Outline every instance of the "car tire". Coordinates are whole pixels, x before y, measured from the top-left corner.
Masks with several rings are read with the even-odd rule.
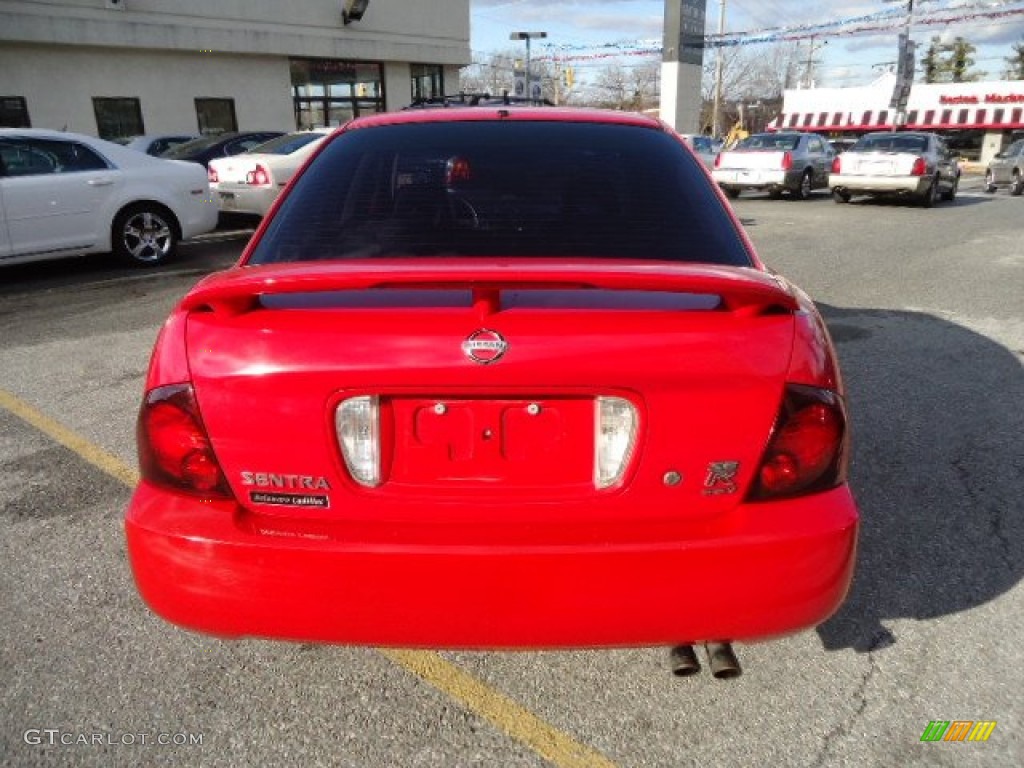
[[[811,171],[807,170],[801,177],[799,186],[795,189],[791,190],[792,198],[798,200],[805,200],[809,198],[813,187],[812,182],[812,176]]]
[[[852,196],[849,192],[834,188],[832,194],[834,202],[838,204],[845,204],[850,202]]]
[[[1017,171],[1015,171],[1010,186],[1010,194],[1014,196],[1020,196],[1024,191],[1024,177]]]
[[[997,191],[997,187],[993,179],[993,174],[991,170],[987,170],[984,179],[984,190],[986,193],[993,194]]]
[[[172,214],[164,207],[154,203],[139,203],[123,208],[115,218],[112,228],[112,251],[122,261],[139,266],[155,266],[173,258],[176,254],[179,237],[178,223]]]
[[[952,184],[949,190],[942,193],[942,199],[951,202],[955,200],[958,192],[958,187],[960,178],[958,174],[953,180]]]
[[[774,200],[781,199],[782,195],[782,191],[778,189],[773,188],[768,191],[769,198]]]
[[[739,197],[740,193],[740,189],[730,188],[725,188],[724,191],[726,195],[729,199],[735,199]]]
[[[920,201],[921,206],[925,208],[932,208],[936,203],[939,197],[938,184],[937,177],[932,179],[931,183],[927,190],[921,198]]]

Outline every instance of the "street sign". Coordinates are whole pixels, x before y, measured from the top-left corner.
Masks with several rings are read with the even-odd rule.
[[[915,70],[915,55],[916,45],[906,33],[900,33],[899,38],[899,52],[897,62],[896,81],[890,103],[890,108],[902,111],[906,109],[913,82]]]

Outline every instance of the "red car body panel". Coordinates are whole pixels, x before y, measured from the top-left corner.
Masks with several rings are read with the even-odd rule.
[[[158,339],[147,379],[147,393],[181,384],[194,393],[196,422],[224,479],[216,494],[177,489],[148,477],[139,484],[126,513],[128,551],[140,592],[156,613],[182,626],[219,635],[417,647],[508,648],[600,647],[762,639],[815,626],[835,611],[847,592],[854,566],[858,518],[843,470],[831,484],[786,498],[753,501],[766,454],[783,426],[787,393],[793,385],[844,395],[828,330],[807,296],[761,266],[744,236],[752,267],[586,258],[372,258],[250,266],[241,265],[203,280],[173,310]],[[351,474],[337,421],[341,405],[354,398],[373,398],[379,409],[379,482],[366,484]],[[595,404],[604,397],[628,404],[635,415],[634,440],[618,476],[605,486],[597,482],[598,431]],[[481,328],[509,340],[498,363],[480,365],[461,344]],[[383,125],[451,120],[449,111],[371,117],[337,133]],[[578,111],[523,110],[512,119],[580,120]],[[589,113],[586,119],[665,129],[647,118]],[[464,110],[459,120],[484,120],[483,113]],[[731,467],[725,482],[715,474],[723,462]],[[845,434],[836,466],[846,466]]]

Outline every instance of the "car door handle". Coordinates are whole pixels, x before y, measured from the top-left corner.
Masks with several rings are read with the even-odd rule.
[[[114,183],[112,179],[91,179],[87,181],[87,185],[94,187],[99,187],[112,185]]]

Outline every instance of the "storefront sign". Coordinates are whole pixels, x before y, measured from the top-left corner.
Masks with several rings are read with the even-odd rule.
[[[976,104],[982,103],[991,104],[1016,103],[1024,103],[1024,93],[1017,94],[986,94],[983,99],[976,95],[958,95],[954,96],[944,95],[940,95],[940,104],[947,105]]]

